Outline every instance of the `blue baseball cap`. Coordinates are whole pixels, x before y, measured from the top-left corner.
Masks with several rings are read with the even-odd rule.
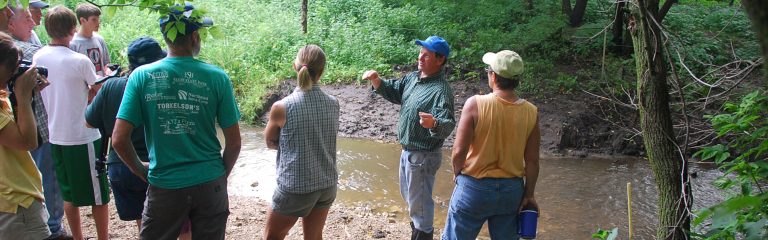
[[[161,48],[159,43],[152,38],[148,37],[141,37],[131,42],[128,46],[127,53],[131,70],[145,64],[151,63],[166,57],[167,53]]]
[[[450,48],[447,42],[442,38],[438,36],[431,36],[424,40],[416,40],[415,43],[426,48],[430,51],[438,53],[446,57],[446,58],[449,56],[450,52]]]
[[[183,22],[185,25],[185,32],[182,34],[189,34],[203,27],[209,27],[213,26],[213,20],[208,17],[198,17],[192,16],[192,13],[195,8],[191,3],[187,2],[184,7],[182,12],[180,9],[179,11],[180,5],[171,6],[171,10],[167,16],[161,18],[159,22],[161,28],[161,32],[165,35],[168,31],[164,28],[168,23],[177,22]]]

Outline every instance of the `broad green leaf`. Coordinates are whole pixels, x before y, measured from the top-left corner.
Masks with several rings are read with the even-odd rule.
[[[702,222],[710,217],[714,214],[713,207],[711,208],[707,208],[698,212],[698,215],[693,219],[692,224],[692,225],[697,226],[701,224]]]
[[[218,26],[213,26],[209,28],[209,32],[213,37],[215,39],[223,39],[224,37],[224,35]]]
[[[113,6],[105,6],[106,18],[110,19],[115,16],[117,9],[117,7]]]
[[[768,229],[766,229],[766,226],[768,226],[768,221],[764,218],[759,221],[755,222],[750,222],[744,223],[745,235],[746,236],[745,240],[757,240],[766,239],[767,236],[768,238]]]
[[[176,28],[172,28],[170,29],[169,29],[166,35],[169,40],[173,42],[175,39],[177,35],[177,30]]]
[[[718,154],[716,159],[715,160],[716,163],[721,163],[726,160],[730,157],[730,153],[728,152],[722,152]]]
[[[186,24],[184,22],[178,21],[180,22],[176,22],[176,27],[177,31],[183,35],[187,34],[186,33]]]

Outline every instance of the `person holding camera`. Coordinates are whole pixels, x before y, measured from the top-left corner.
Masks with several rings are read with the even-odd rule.
[[[48,215],[44,205],[43,189],[41,175],[28,151],[37,147],[37,133],[36,124],[32,111],[32,94],[36,85],[37,69],[33,66],[17,77],[14,82],[17,100],[16,115],[15,120],[9,98],[8,85],[18,66],[21,50],[15,46],[11,37],[4,33],[0,32],[0,239],[13,239],[18,240],[35,239],[44,239],[50,236],[50,232],[46,223]],[[0,13],[0,19],[7,15]]]
[[[64,202],[64,212],[74,239],[83,239],[79,206],[91,206],[99,239],[108,239],[109,213],[108,203],[110,199],[106,170],[96,168],[97,159],[100,155],[101,143],[101,136],[98,130],[85,127],[85,111],[88,104],[88,92],[95,85],[97,78],[92,61],[86,56],[69,49],[69,42],[73,38],[77,24],[77,19],[73,11],[63,6],[57,6],[46,12],[45,30],[51,39],[50,44],[42,48],[33,56],[33,63],[48,67],[50,84],[52,85],[42,91],[43,100],[49,115],[49,123],[51,150],[55,165],[56,176],[61,189]]]
[[[38,147],[30,152],[38,168],[42,175],[46,206],[49,214],[48,225],[52,235],[49,239],[65,239],[72,238],[67,233],[61,223],[64,215],[63,202],[60,189],[56,180],[54,163],[51,153],[51,145],[49,141],[48,116],[40,91],[41,91],[50,84],[45,77],[39,77],[38,80],[37,90],[33,94],[32,106],[37,126]],[[33,29],[36,24],[34,16],[31,12],[34,7],[31,1],[28,10],[20,6],[10,6],[14,14],[9,20],[8,25],[8,31],[12,36],[17,47],[23,51],[23,60],[31,62],[34,55],[42,46],[31,41],[35,37]]]

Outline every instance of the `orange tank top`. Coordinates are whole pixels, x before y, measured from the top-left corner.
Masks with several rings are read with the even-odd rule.
[[[524,152],[528,137],[534,128],[537,120],[537,107],[525,100],[521,99],[515,102],[509,102],[492,93],[485,95],[479,95],[475,96],[478,109],[478,117],[475,125],[473,140],[470,145],[467,159],[462,173],[477,178],[512,178],[524,176]]]

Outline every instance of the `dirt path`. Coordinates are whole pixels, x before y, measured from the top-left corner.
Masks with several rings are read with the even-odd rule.
[[[369,210],[358,208],[349,208],[336,204],[332,208],[326,223],[324,234],[324,239],[347,239],[351,240],[366,239],[408,239],[410,235],[410,227],[407,220],[396,218],[394,214],[382,213],[373,213]],[[257,198],[230,196],[230,215],[228,219],[226,239],[250,240],[262,238],[266,220],[266,212],[270,204]],[[121,240],[138,239],[138,231],[134,222],[119,221],[113,200],[110,204],[110,240]],[[95,237],[96,235],[90,208],[81,208],[81,215],[83,230],[86,237]],[[299,220],[286,239],[291,240],[304,239],[301,230],[301,220]],[[66,218],[64,221],[66,226]]]

